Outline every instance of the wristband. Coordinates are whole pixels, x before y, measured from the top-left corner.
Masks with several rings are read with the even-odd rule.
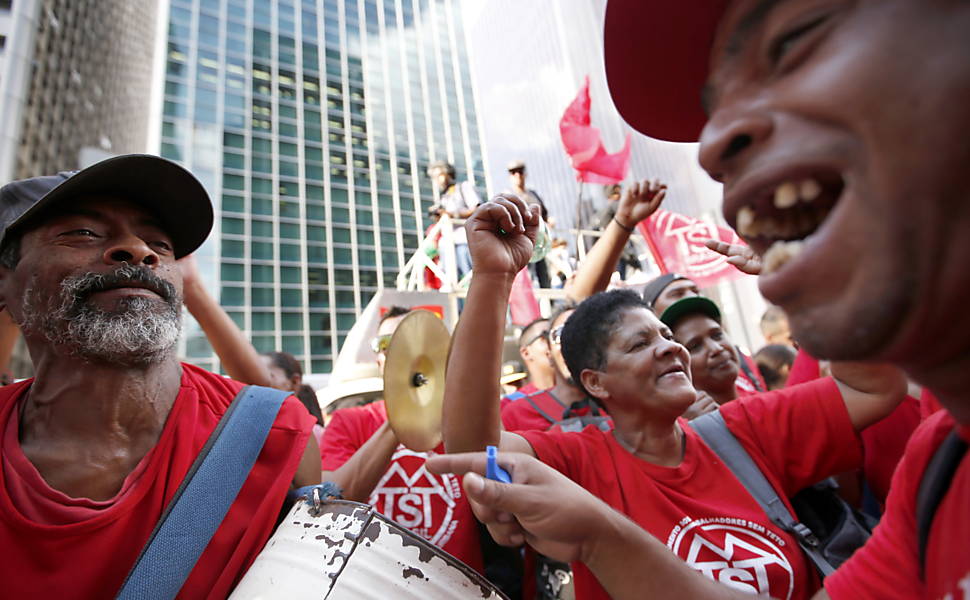
[[[613,221],[619,226],[626,231],[630,233],[634,233],[635,227],[629,227],[623,224],[614,216]]]

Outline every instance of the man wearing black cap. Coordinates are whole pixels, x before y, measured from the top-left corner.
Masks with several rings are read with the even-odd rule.
[[[0,304],[20,326],[35,368],[36,378],[0,389],[0,459],[0,573],[7,597],[109,597],[115,594],[195,458],[242,385],[177,360],[175,349],[180,329],[182,278],[176,260],[197,248],[210,232],[213,215],[207,193],[192,175],[174,163],[144,154],[111,158],[79,172],[12,182],[0,191]],[[258,553],[270,533],[291,482],[301,485],[320,483],[319,453],[310,432],[314,420],[292,396],[284,402],[255,464],[232,506],[181,589],[184,597],[225,597]]]
[[[645,286],[642,293],[644,299],[658,315],[662,314],[671,304],[685,297],[700,295],[700,290],[694,281],[685,276],[674,273],[665,273],[648,282]]]
[[[540,212],[542,219],[551,227],[555,226],[550,221],[547,208],[539,194],[533,189],[528,188],[526,184],[526,166],[523,160],[514,160],[507,167],[510,179],[511,186],[502,193],[515,195],[528,205],[536,204],[540,205]],[[541,288],[550,288],[550,280],[548,267],[544,259],[529,264],[530,272],[538,281]]]

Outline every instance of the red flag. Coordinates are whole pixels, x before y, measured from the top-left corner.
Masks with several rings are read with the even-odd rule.
[[[638,228],[646,240],[655,259],[662,272],[674,272],[688,277],[696,282],[699,287],[707,287],[722,281],[735,279],[743,274],[727,261],[726,257],[705,247],[705,240],[716,239],[732,244],[743,244],[742,240],[730,229],[677,213],[660,209],[648,219],[638,224]]]
[[[514,278],[509,298],[509,303],[512,323],[521,326],[527,325],[541,316],[539,304],[534,294],[533,287],[528,268],[523,268]]]
[[[589,77],[586,76],[582,87],[574,100],[566,109],[560,121],[560,130],[562,142],[580,181],[592,183],[609,184],[618,183],[624,179],[629,165],[631,136],[627,134],[623,148],[618,152],[611,154],[606,151],[598,128],[591,126],[590,114],[591,100],[589,92]]]

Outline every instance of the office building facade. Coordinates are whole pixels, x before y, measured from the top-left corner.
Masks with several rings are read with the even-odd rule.
[[[469,179],[484,193],[484,167],[459,0],[169,0],[160,154],[188,166],[201,179],[215,202],[217,217],[213,235],[196,256],[214,295],[260,351],[282,350],[295,354],[309,373],[329,373],[343,338],[374,293],[382,287],[391,287],[430,223],[426,213],[436,194],[425,171],[431,161],[445,159],[455,164],[459,179]],[[209,368],[218,368],[217,358],[197,325],[188,322],[184,351],[188,360]]]

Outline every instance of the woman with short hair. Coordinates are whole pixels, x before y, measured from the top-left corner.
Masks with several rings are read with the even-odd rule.
[[[444,437],[448,453],[481,450],[487,445],[499,445],[501,450],[531,454],[565,474],[667,544],[668,548],[705,576],[733,587],[782,599],[807,599],[821,586],[817,575],[793,537],[770,521],[758,504],[681,416],[697,397],[690,378],[690,356],[637,294],[626,290],[600,293],[585,300],[567,321],[562,333],[563,354],[574,380],[607,409],[616,427],[607,433],[591,426],[578,433],[533,431],[517,434],[501,431],[498,410],[498,383],[505,312],[512,279],[530,258],[537,216],[517,198],[500,196],[480,207],[466,225],[475,271],[463,313],[454,335],[447,373],[444,414]],[[830,475],[858,467],[863,455],[856,432],[889,413],[904,395],[905,384],[898,371],[884,367],[848,367],[833,370],[842,380],[825,379],[795,388],[753,396],[721,407],[725,422],[775,488],[787,496]],[[577,598],[606,598],[606,593],[585,566],[574,564]],[[512,533],[503,542],[521,542],[521,535]]]

